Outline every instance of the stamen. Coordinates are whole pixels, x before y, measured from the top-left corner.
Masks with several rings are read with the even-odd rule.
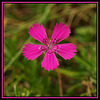
[[[43,39],[43,43],[47,45],[49,41],[47,40],[49,39],[45,38]]]
[[[47,50],[46,46],[41,46],[40,45],[39,50],[41,50],[41,54],[42,53]]]
[[[57,39],[55,38],[51,40],[51,44],[53,44],[53,45],[57,43],[58,43],[59,39],[60,38]]]
[[[53,46],[53,51],[57,52],[58,51],[60,50],[57,44],[54,48]]]
[[[46,42],[46,40],[43,41]]]
[[[52,43],[55,44],[56,43],[56,39],[52,39]]]
[[[41,51],[41,46],[39,48]]]
[[[53,40],[53,45],[55,43]]]

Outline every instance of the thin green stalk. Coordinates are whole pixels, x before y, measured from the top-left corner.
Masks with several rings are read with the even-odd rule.
[[[59,88],[60,96],[63,96],[63,89],[62,85],[61,74],[58,68],[57,69],[58,78]]]
[[[24,44],[28,43],[29,41],[30,43],[31,38],[30,36],[27,40],[26,42],[25,40],[25,42],[21,48],[15,55],[16,56],[12,57],[11,61],[4,67],[4,74],[7,70],[15,60],[19,57],[22,52],[22,50],[24,46]]]
[[[15,96],[18,97],[19,96],[18,93],[18,85],[16,84],[15,83],[14,88]]]

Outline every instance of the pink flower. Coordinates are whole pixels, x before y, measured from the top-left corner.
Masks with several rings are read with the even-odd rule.
[[[73,58],[75,54],[74,52],[77,52],[76,49],[75,45],[73,43],[57,44],[58,43],[68,37],[71,32],[72,31],[68,28],[70,27],[65,25],[67,24],[62,23],[61,25],[61,21],[59,24],[57,23],[54,29],[53,34],[50,42],[49,40],[46,33],[45,29],[41,23],[41,25],[39,24],[35,24],[37,25],[33,24],[34,25],[29,28],[29,34],[34,38],[44,44],[44,45],[31,44],[29,43],[30,44],[25,44],[26,47],[23,48],[23,55],[30,60],[30,59],[33,60],[40,56],[44,51],[47,51],[45,56],[42,62],[42,67],[44,67],[44,69],[49,71],[57,68],[58,65],[59,67],[59,63],[54,53],[55,52],[65,59],[65,60]]]

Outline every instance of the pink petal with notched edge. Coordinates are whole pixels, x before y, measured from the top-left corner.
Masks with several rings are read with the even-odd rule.
[[[22,52],[26,59],[27,57],[29,61],[31,59],[32,60],[36,58],[42,54],[44,50],[45,52],[47,50],[46,46],[42,45],[32,44],[28,43],[30,44],[25,44],[26,47],[23,48],[23,52]]]
[[[37,25],[33,24],[34,25],[29,28],[29,34],[34,38],[42,43],[43,43],[45,44],[44,40],[46,40],[46,45],[49,40],[46,33],[45,29],[41,23],[41,25],[39,24],[35,24]]]
[[[44,67],[44,69],[49,71],[57,68],[58,65],[59,67],[59,63],[54,53],[55,52],[49,53],[48,51],[50,50],[48,50],[42,62],[42,67]]]
[[[76,54],[73,52],[77,52],[76,49],[78,47],[74,47],[76,46],[72,43],[67,43],[65,44],[59,44],[53,47],[56,53],[57,53],[66,60],[66,59],[70,59],[74,57]]]
[[[65,25],[67,24],[62,23],[61,25],[61,21],[58,25],[58,22],[54,28],[53,34],[51,40],[51,42],[52,44],[55,44],[63,40],[68,37],[71,32],[72,31],[68,28],[70,27]],[[54,43],[53,42],[53,41],[56,42]],[[56,39],[56,41],[55,41],[54,40]]]

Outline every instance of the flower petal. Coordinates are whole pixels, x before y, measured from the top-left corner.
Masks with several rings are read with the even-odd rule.
[[[39,24],[35,24],[37,25],[33,24],[34,25],[29,28],[29,34],[34,38],[42,43],[46,44],[50,41],[49,40],[46,33],[45,29],[41,23],[41,25]]]
[[[76,49],[75,45],[72,43],[68,43],[64,44],[59,44],[53,47],[54,51],[57,53],[66,60],[69,59],[73,58],[75,56],[73,55],[77,55],[73,52],[77,52]]]
[[[59,67],[59,63],[54,53],[55,52],[49,52],[49,50],[48,50],[42,62],[42,67],[44,67],[44,69],[49,71],[57,68],[58,65]]]
[[[32,60],[36,58],[42,54],[43,52],[47,50],[47,47],[43,45],[32,44],[28,43],[30,44],[25,44],[26,47],[23,48],[23,52],[22,52],[25,57],[28,58],[29,61],[31,59]]]
[[[51,44],[55,44],[63,40],[68,37],[71,32],[71,29],[70,31],[69,26],[64,26],[67,24],[62,23],[61,25],[61,21],[59,24],[57,23],[54,29],[53,34],[51,40]]]

